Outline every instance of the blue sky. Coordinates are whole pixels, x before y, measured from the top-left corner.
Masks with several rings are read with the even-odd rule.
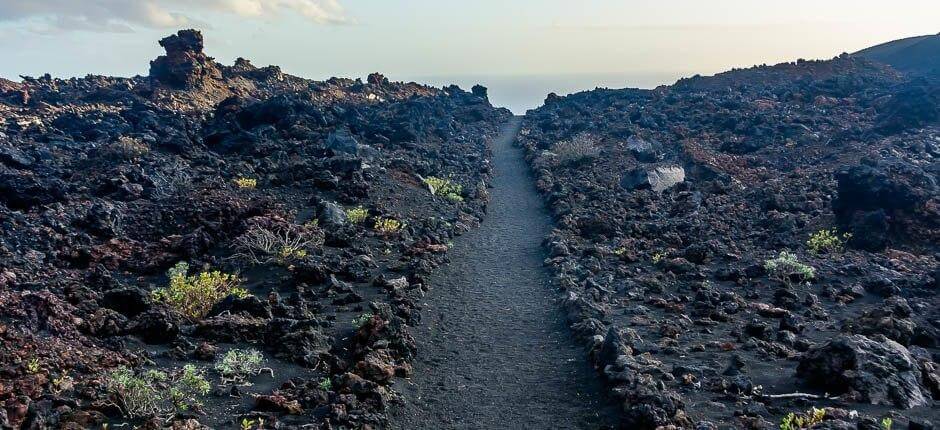
[[[317,79],[333,76],[363,77],[371,71],[381,71],[393,79],[467,82],[477,77],[510,79],[532,77],[564,83],[564,76],[578,76],[578,86],[624,81],[621,86],[649,86],[693,73],[710,74],[731,68],[808,58],[825,58],[896,38],[940,32],[940,2],[933,0],[894,0],[888,7],[883,0],[791,0],[786,2],[757,0],[672,0],[648,1],[580,0],[133,0],[2,0],[0,12],[0,76],[13,79],[22,74],[35,76],[46,72],[62,77],[96,74],[122,75],[147,74],[148,61],[162,52],[155,40],[181,27],[201,28],[207,36],[207,53],[228,64],[241,55],[257,65],[277,64],[290,73]]]

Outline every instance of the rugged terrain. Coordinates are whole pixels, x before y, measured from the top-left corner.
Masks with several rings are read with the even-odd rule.
[[[167,54],[152,61],[149,76],[129,78],[93,76],[77,79],[25,78],[20,82],[0,80],[0,428],[99,428],[128,422],[148,428],[261,428],[309,426],[336,428],[384,426],[386,406],[395,397],[387,387],[393,377],[410,375],[415,346],[405,327],[419,320],[415,303],[430,289],[424,278],[442,261],[453,237],[477,225],[484,212],[490,171],[487,143],[511,114],[488,104],[485,87],[474,87],[472,94],[454,86],[441,89],[391,81],[376,73],[365,81],[342,79],[316,82],[284,74],[275,66],[259,68],[242,59],[227,67],[204,55],[201,34],[187,29],[160,41]],[[260,350],[263,369],[253,369],[236,383],[222,378],[217,365],[233,350]],[[175,301],[165,288],[179,284],[199,285],[218,297],[212,308],[192,310],[202,303],[187,296]],[[208,394],[184,399],[187,366],[212,386]]]
[[[860,57],[844,55],[829,61],[804,61],[732,71],[710,77],[695,77],[653,90],[597,90],[561,97],[550,95],[544,106],[527,114],[520,138],[556,225],[546,241],[551,269],[573,329],[589,350],[588,357],[622,405],[621,428],[779,428],[789,420],[792,428],[861,429],[899,428],[924,429],[940,423],[940,302],[937,298],[940,278],[940,86]]]

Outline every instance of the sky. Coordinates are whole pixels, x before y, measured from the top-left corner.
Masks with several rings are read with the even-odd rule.
[[[468,87],[477,81],[490,87],[491,99],[518,112],[538,105],[548,92],[564,93],[597,87],[653,87],[695,74],[712,74],[736,67],[805,59],[828,58],[901,37],[940,33],[940,1],[934,0],[674,0],[246,0],[0,0],[0,77],[17,80],[19,75],[68,77],[98,74],[125,76],[148,73],[149,61],[162,53],[156,40],[181,28],[197,28],[205,32],[207,53],[226,65],[243,56],[259,66],[276,64],[289,73],[317,80],[335,76],[361,77],[378,70],[393,80],[412,80],[437,85],[455,83]]]

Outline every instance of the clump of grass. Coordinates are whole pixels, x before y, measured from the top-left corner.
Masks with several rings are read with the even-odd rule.
[[[804,414],[798,415],[794,413],[790,413],[782,419],[780,426],[780,430],[793,430],[808,429],[822,422],[825,416],[825,409],[818,409],[814,407],[809,411]]]
[[[153,293],[154,299],[165,303],[174,308],[186,317],[193,319],[201,319],[209,312],[214,305],[229,295],[234,295],[241,298],[249,296],[249,292],[240,286],[240,281],[235,275],[223,273],[219,271],[207,271],[201,272],[196,275],[188,275],[189,269],[189,264],[181,261],[168,271],[169,285],[165,288],[156,289]]]
[[[835,253],[842,252],[847,241],[851,239],[852,234],[848,233],[839,234],[834,227],[833,229],[822,229],[810,236],[806,243],[811,253],[815,255],[826,253]]]
[[[586,133],[582,133],[568,140],[557,143],[553,146],[552,151],[555,155],[556,162],[560,165],[574,165],[596,158],[600,153],[596,138]]]
[[[381,218],[377,218],[374,224],[374,229],[379,232],[383,234],[388,235],[394,234],[400,231],[404,226],[402,222],[395,219],[389,218],[383,218],[379,217]]]
[[[252,349],[232,349],[225,354],[215,365],[215,369],[222,376],[223,382],[229,382],[245,384],[253,377],[258,375],[263,369],[263,364],[264,358],[262,352]]]
[[[367,312],[355,318],[352,322],[353,326],[357,329],[361,328],[364,325],[373,318],[373,313]]]
[[[236,239],[237,257],[243,258],[253,264],[261,265],[276,262],[282,264],[286,264],[292,261],[302,259],[308,255],[308,250],[322,245],[324,241],[324,235],[318,227],[304,228],[303,231],[285,228],[277,230],[255,226]]]
[[[462,196],[463,189],[462,185],[455,183],[451,180],[437,177],[429,177],[424,179],[425,184],[427,185],[433,195],[444,197],[453,202],[461,202],[465,199]]]
[[[357,206],[359,207],[348,209],[346,211],[346,215],[348,220],[353,224],[359,224],[363,222],[367,219],[369,215],[368,210],[361,206]]]
[[[255,189],[257,186],[257,179],[245,177],[241,177],[234,180],[237,187],[241,189]]]
[[[815,277],[815,269],[812,267],[799,261],[796,255],[785,250],[780,252],[776,258],[765,260],[764,267],[770,278],[783,283],[789,287],[794,285],[794,279],[801,283],[811,280]]]

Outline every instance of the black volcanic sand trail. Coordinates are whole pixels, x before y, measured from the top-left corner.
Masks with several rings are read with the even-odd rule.
[[[488,213],[482,226],[457,239],[449,255],[451,262],[439,268],[430,281],[432,288],[423,311],[424,321],[415,330],[420,355],[415,365],[415,377],[398,381],[395,388],[405,396],[405,403],[392,414],[392,429],[598,429],[613,424],[615,414],[603,395],[598,379],[587,364],[582,350],[571,338],[542,265],[545,255],[540,241],[550,231],[550,220],[535,189],[521,150],[513,145],[522,118],[516,118],[505,127],[493,146],[495,174]]]

